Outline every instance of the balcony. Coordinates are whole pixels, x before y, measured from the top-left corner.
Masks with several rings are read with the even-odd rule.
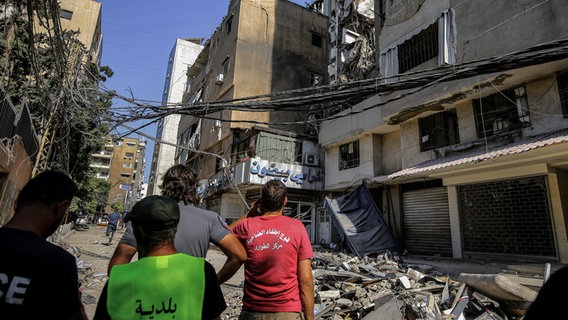
[[[113,152],[112,151],[108,151],[104,150],[96,153],[92,153],[91,156],[94,158],[99,158],[108,159],[112,158],[113,154]]]

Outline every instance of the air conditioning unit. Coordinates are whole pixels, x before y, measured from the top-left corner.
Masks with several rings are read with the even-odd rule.
[[[319,159],[317,155],[315,154],[304,154],[303,159],[303,164],[306,165],[310,165],[315,166],[319,165]]]
[[[218,74],[215,78],[215,84],[217,85],[221,85],[223,83],[224,79],[224,74]]]

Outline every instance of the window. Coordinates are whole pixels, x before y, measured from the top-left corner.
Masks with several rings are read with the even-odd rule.
[[[126,152],[125,155],[126,158],[132,158],[134,157],[134,153],[132,152]]]
[[[476,128],[477,133],[479,138],[486,137],[505,132],[522,128],[530,125],[530,121],[528,109],[528,104],[525,89],[524,87],[519,87],[512,89],[504,90],[481,99],[473,100]]]
[[[227,35],[230,34],[232,27],[232,23],[233,17],[231,16],[226,23],[226,33]]]
[[[121,173],[121,177],[126,178],[130,178],[131,176],[131,174],[129,173],[123,173],[125,172]]]
[[[134,142],[128,142],[125,144],[129,147],[136,147],[136,143]]]
[[[358,167],[360,162],[359,149],[359,140],[346,144],[340,145],[339,170],[343,170],[351,168]]]
[[[398,68],[400,73],[403,73],[437,56],[438,54],[438,23],[436,22],[398,46]]]
[[[561,102],[562,110],[564,117],[568,117],[568,70],[564,70],[564,71],[558,73],[557,76],[557,81],[560,98]]]
[[[310,86],[318,86],[322,84],[322,79],[323,79],[322,75],[316,73],[310,72],[310,77],[309,82],[310,80]]]
[[[60,11],[60,17],[64,19],[71,20],[73,15],[73,12],[68,10],[62,9]]]
[[[453,109],[451,110],[437,113],[419,120],[420,132],[420,147],[421,151],[429,150],[459,143],[459,136],[456,111],[457,110]]]
[[[323,38],[321,35],[312,32],[312,42],[311,40],[312,45],[318,47],[318,48],[322,48],[323,42]]]
[[[455,45],[456,31],[453,25],[453,11],[449,10],[441,13],[441,15],[429,24],[425,25],[422,29],[418,29],[402,37],[397,41],[387,46],[381,51],[379,62],[382,75],[386,77],[392,77],[405,72],[419,65],[436,57],[438,57],[437,65],[450,65],[455,63]],[[397,80],[395,79],[388,79],[387,82]]]
[[[222,72],[220,72],[224,75],[227,75],[229,67],[229,62],[230,58],[228,56],[222,63]]]
[[[132,163],[128,162],[124,162],[126,163],[123,163],[123,167],[126,168],[132,168]]]

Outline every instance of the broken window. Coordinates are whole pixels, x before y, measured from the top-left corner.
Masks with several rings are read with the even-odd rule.
[[[528,103],[524,86],[501,91],[481,99],[473,100],[477,137],[482,138],[513,130],[519,129],[530,125],[530,121],[528,109]]]
[[[312,72],[310,72],[310,86],[318,86],[322,84],[321,81],[322,83],[323,76],[319,74]]]
[[[228,71],[230,58],[228,56],[222,63],[222,70],[221,74],[226,75],[227,75]]]
[[[440,112],[424,118],[419,119],[420,133],[420,147],[421,151],[429,150],[459,143],[459,134],[457,117],[455,108],[444,112]]]
[[[564,71],[558,73],[557,76],[557,84],[561,102],[562,110],[564,117],[568,117],[568,70],[564,70]]]
[[[226,23],[226,33],[227,35],[230,34],[232,28],[232,24],[233,16],[231,16]]]
[[[322,48],[323,43],[323,39],[322,35],[320,35],[316,33],[312,32],[312,45],[313,45],[319,48]]]
[[[359,142],[358,140],[346,144],[340,145],[339,170],[344,170],[346,169],[358,167],[360,162]]]

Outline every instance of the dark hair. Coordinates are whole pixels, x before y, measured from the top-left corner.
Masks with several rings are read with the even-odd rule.
[[[265,212],[271,212],[280,210],[284,206],[284,202],[287,195],[287,188],[282,181],[276,180],[271,180],[264,185],[262,189],[262,210]]]
[[[146,230],[143,226],[140,226],[132,222],[133,233],[138,244],[143,246],[144,250],[150,247],[163,245],[165,244],[174,243],[174,241],[177,229],[177,226],[168,229],[162,230],[154,230],[150,231]],[[140,231],[145,229],[144,236],[142,238]]]
[[[78,189],[76,185],[69,176],[61,172],[53,171],[44,171],[29,181],[20,192],[16,202],[16,210],[27,205],[35,204],[39,203],[44,205],[48,205],[62,201],[71,201]]]
[[[162,184],[160,187],[162,190],[162,195],[169,197],[178,201],[184,201],[185,205],[190,204],[197,205],[199,202],[196,192],[198,182],[197,175],[191,167],[181,164],[177,164],[168,169],[164,175]]]

